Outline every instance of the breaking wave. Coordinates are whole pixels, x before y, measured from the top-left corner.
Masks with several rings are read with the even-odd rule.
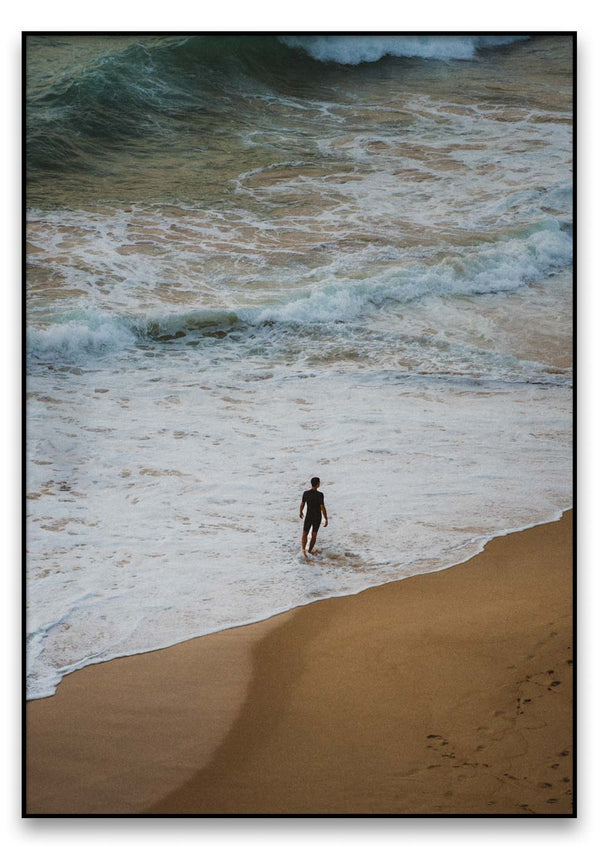
[[[110,313],[68,314],[46,327],[31,327],[28,334],[28,353],[33,360],[56,359],[72,362],[83,356],[100,356],[136,345],[171,342],[185,338],[189,340],[231,338],[234,333],[243,334],[261,326],[290,327],[295,333],[299,326],[342,325],[359,321],[371,312],[429,297],[482,296],[515,290],[568,266],[572,256],[572,237],[554,221],[520,239],[513,239],[481,247],[469,255],[448,256],[433,266],[415,262],[368,280],[340,283],[301,292],[288,300],[255,307],[195,310],[181,314],[137,316],[120,316]]]
[[[470,60],[475,59],[479,50],[507,45],[525,39],[529,36],[285,36],[280,39],[290,47],[302,49],[317,61],[354,65],[366,62],[376,62],[386,56],[441,60]]]
[[[473,60],[481,49],[510,44],[523,36],[221,36],[190,36],[163,38],[142,37],[125,47],[119,45],[84,65],[77,64],[47,80],[43,89],[30,88],[27,104],[27,159],[29,179],[34,179],[36,171],[79,168],[97,170],[107,144],[115,147],[134,139],[168,135],[187,123],[239,115],[239,108],[255,95],[302,94],[315,77],[315,62],[348,66],[377,61],[387,56],[442,60]]]

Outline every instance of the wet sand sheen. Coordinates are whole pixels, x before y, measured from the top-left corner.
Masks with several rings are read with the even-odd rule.
[[[27,811],[31,813],[271,814],[445,814],[570,814],[572,798],[572,515],[568,511],[560,521],[491,541],[482,554],[452,569],[370,589],[355,596],[320,601],[260,623],[193,640],[165,650],[88,667],[65,678],[54,697],[28,703]]]

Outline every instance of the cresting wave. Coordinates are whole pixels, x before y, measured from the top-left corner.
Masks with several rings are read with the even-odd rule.
[[[524,238],[507,240],[483,246],[469,254],[449,255],[435,265],[414,262],[363,281],[338,283],[315,289],[305,289],[288,300],[262,306],[196,310],[168,315],[124,316],[108,312],[67,313],[50,326],[28,328],[28,348],[31,361],[48,359],[72,362],[83,356],[105,355],[140,343],[169,342],[187,337],[191,339],[234,337],[254,328],[275,325],[284,330],[287,326],[295,333],[299,327],[351,324],[376,311],[432,297],[477,296],[509,292],[542,279],[569,266],[572,254],[572,236],[555,221],[550,221]]]
[[[318,61],[354,65],[366,62],[376,62],[386,56],[441,60],[473,60],[481,49],[498,47],[511,44],[517,41],[526,40],[529,36],[303,36],[284,36],[280,39],[289,46],[303,49],[314,59]]]
[[[107,144],[117,145],[146,136],[169,136],[186,123],[237,114],[236,103],[245,106],[250,97],[294,94],[325,69],[315,70],[314,63],[347,66],[376,62],[386,57],[450,61],[476,59],[479,51],[511,44],[528,36],[226,36],[189,36],[164,38],[141,37],[133,43],[103,53],[88,64],[76,64],[45,79],[44,87],[39,90],[30,85],[26,111],[28,176],[32,180],[38,170],[75,169],[81,165],[97,170],[101,165],[94,159],[103,153]]]

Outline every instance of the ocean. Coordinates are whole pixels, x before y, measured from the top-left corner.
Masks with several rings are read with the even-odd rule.
[[[89,664],[164,647],[196,636],[251,622],[321,599],[452,566],[473,556],[493,537],[558,518],[572,503],[572,192],[573,44],[570,36],[243,36],[29,35],[26,40],[26,553],[27,697],[50,697],[65,674]],[[316,556],[301,555],[300,499],[317,474],[331,522],[319,532]]]

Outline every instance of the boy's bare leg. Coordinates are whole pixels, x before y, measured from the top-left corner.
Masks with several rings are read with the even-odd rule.
[[[311,537],[311,540],[309,548],[309,552],[312,552],[313,549],[316,541],[317,535],[316,531],[315,533],[314,531]]]
[[[304,531],[302,537],[302,550],[303,554],[306,554],[306,548],[307,536],[308,536],[306,531]]]

